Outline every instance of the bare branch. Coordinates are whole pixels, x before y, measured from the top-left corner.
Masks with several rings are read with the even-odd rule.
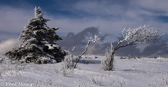
[[[95,34],[93,39],[92,36],[89,41],[88,39],[88,42],[85,48],[85,49],[81,54],[81,56],[80,54],[76,60],[76,64],[75,62],[74,69],[77,65],[78,62],[79,64],[79,62],[82,57],[82,55],[83,55],[87,52],[88,48],[91,43],[92,42],[96,43],[97,42],[101,39],[96,35]]]
[[[90,44],[92,43],[90,42],[94,42],[95,43],[99,41],[101,39],[96,35],[94,35],[94,38],[90,38],[90,40],[88,40],[88,42],[85,48],[85,49],[79,57],[80,57],[86,53]]]
[[[150,28],[150,26],[144,25],[145,26],[141,26],[137,28],[133,29],[130,28],[127,30],[124,29],[122,32],[123,36],[124,39],[119,41],[117,45],[114,49],[115,50],[120,49],[118,48],[125,47],[130,45],[143,44],[150,43],[154,40],[158,39],[160,36],[159,34],[158,36],[158,31],[153,29],[154,28]],[[128,43],[124,45],[121,45],[122,41],[123,43],[124,41]]]
[[[124,33],[126,29],[124,28],[122,32],[122,36],[125,37]]]
[[[137,28],[133,29],[129,29],[125,32],[123,33],[125,37],[124,38],[123,40],[129,43],[140,44],[144,44],[152,42],[154,40],[159,38],[161,36],[158,35],[158,31],[153,29],[154,28],[150,28],[150,26],[144,25],[145,26],[141,26]]]

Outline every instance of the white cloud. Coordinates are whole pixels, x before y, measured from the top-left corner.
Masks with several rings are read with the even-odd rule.
[[[0,42],[3,41],[4,41],[11,38],[18,38],[18,35],[5,34],[0,34]]]
[[[131,27],[133,28],[146,24],[157,29],[160,29],[161,32],[163,32],[167,33],[167,23],[164,23],[153,19],[153,18],[146,19],[141,15],[152,16],[156,15],[154,12],[146,10],[140,8],[147,8],[155,10],[162,11],[166,12],[168,7],[164,4],[167,3],[167,0],[159,0],[161,1],[155,0],[142,0],[138,1],[130,0],[132,2],[128,2],[125,6],[123,1],[122,5],[117,3],[110,4],[106,1],[99,2],[93,1],[80,1],[77,3],[73,5],[72,9],[68,9],[68,11],[77,12],[80,16],[80,12],[84,12],[84,14],[90,14],[94,16],[89,16],[85,15],[81,18],[76,18],[61,16],[55,17],[54,15],[47,13],[47,11],[44,12],[44,16],[49,19],[51,19],[51,21],[47,23],[49,27],[55,27],[57,26],[61,28],[58,32],[64,33],[73,32],[79,32],[88,27],[98,27],[101,32],[113,34],[117,34],[121,32],[123,28],[127,28]],[[23,27],[27,25],[29,19],[33,18],[34,14],[34,9],[25,9],[19,8],[21,9],[16,8],[12,8],[7,6],[0,6],[0,11],[1,9],[0,16],[1,20],[0,21],[0,31],[15,32],[19,33],[24,29]],[[164,15],[162,14],[156,14],[159,15]],[[10,38],[10,34],[8,37]],[[157,5],[155,4],[158,3]]]
[[[9,39],[0,43],[0,55],[2,55],[16,47],[19,46],[20,42],[18,39]]]
[[[168,0],[135,0],[137,1],[133,3],[135,3],[141,7],[153,10],[157,11],[161,11],[165,12],[166,15],[168,12],[168,8],[167,10],[168,6],[167,3],[168,5]],[[167,14],[167,16],[168,16],[168,15]]]
[[[167,29],[167,23],[162,22],[157,20],[158,19],[154,17],[162,16],[166,16],[168,13],[168,4],[167,6],[168,0],[135,0],[127,0],[129,1],[125,4],[120,1],[119,2],[121,3],[115,3],[115,1],[109,2],[111,1],[103,1],[99,2],[97,1],[82,1],[77,3],[74,7],[75,10],[83,12],[81,11],[83,11],[89,14],[91,14],[99,17],[100,18],[96,18],[92,21],[88,20],[88,24],[93,24],[95,23],[102,26],[102,27],[100,28],[106,32],[122,31],[123,27],[135,27],[146,24],[146,25],[150,25],[157,28],[158,30],[159,28],[161,32],[165,32]],[[109,19],[108,19],[104,17],[109,16]],[[145,16],[147,17],[149,18],[145,18]]]
[[[12,32],[15,33],[22,32],[20,31],[24,30],[24,26],[27,25],[28,20],[31,18],[32,18],[33,13],[33,9],[31,10],[18,8],[20,9],[17,8],[14,8],[7,6],[0,6],[0,11],[1,9],[0,16],[0,20],[1,18],[0,23],[0,31]]]
[[[111,1],[107,1],[105,0],[100,2],[98,1],[80,1],[76,4],[75,4],[73,8],[74,10],[86,12],[90,14],[99,15],[119,15],[125,12],[125,11],[122,5],[118,4],[114,4],[110,3],[112,4],[107,3]]]

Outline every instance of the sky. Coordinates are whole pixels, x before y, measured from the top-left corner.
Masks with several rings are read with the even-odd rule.
[[[104,33],[113,34],[120,34],[124,27],[125,28],[134,28],[138,27],[142,25],[149,25],[154,28],[159,30],[162,33],[168,33],[167,29],[168,27],[168,0],[0,0],[0,41],[9,39],[13,38],[17,38],[24,29],[24,25],[25,27],[27,25],[29,20],[34,17],[34,8],[35,6],[39,6],[41,7],[44,14],[44,17],[51,20],[47,23],[49,27],[61,27],[57,34],[65,35],[69,32],[72,32],[77,33],[88,27],[96,27],[98,28],[100,32]]]

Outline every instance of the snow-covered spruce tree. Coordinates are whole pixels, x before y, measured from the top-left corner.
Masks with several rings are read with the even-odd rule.
[[[157,33],[159,32],[155,30],[154,29],[149,27],[149,26],[144,25],[134,29],[130,29],[126,30],[124,29],[122,32],[123,39],[119,40],[117,45],[115,46],[114,47],[112,42],[111,44],[111,48],[109,52],[108,54],[107,52],[106,59],[102,61],[102,69],[105,70],[113,70],[114,68],[113,61],[114,63],[114,55],[117,50],[123,47],[129,46],[130,45],[145,44],[151,43],[152,41],[157,39],[161,36]],[[129,52],[129,49],[128,50]]]
[[[58,45],[56,41],[58,40],[62,40],[62,38],[57,35],[55,31],[59,29],[57,28],[49,28],[46,24],[46,22],[50,20],[43,18],[43,14],[40,7],[35,8],[35,17],[31,19],[27,26],[24,28],[27,28],[23,31],[22,32],[20,36],[20,40],[21,38],[23,42],[18,48],[15,48],[11,51],[7,52],[5,55],[14,60],[18,60],[21,62],[25,62],[27,63],[32,62],[40,64],[44,63],[48,63],[59,62],[63,60],[65,55],[66,55],[65,51]]]

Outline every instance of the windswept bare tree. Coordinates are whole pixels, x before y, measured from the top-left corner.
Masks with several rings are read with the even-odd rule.
[[[87,52],[89,46],[93,41],[95,43],[99,41],[100,39],[96,34],[93,39],[91,36],[90,39],[89,39],[84,51],[79,55],[75,62],[74,67],[75,69],[77,65],[81,59],[83,55]]]
[[[149,26],[146,25],[138,27],[134,29],[132,29],[130,28],[126,30],[125,28],[122,32],[122,35],[123,39],[119,40],[116,46],[112,45],[114,44],[112,42],[111,45],[110,54],[109,52],[106,56],[106,59],[102,61],[102,69],[106,71],[107,70],[113,70],[114,66],[113,64],[114,60],[114,55],[117,50],[123,47],[129,46],[132,45],[143,44],[147,44],[152,42],[160,37],[160,35],[159,35],[157,30],[155,30]]]
[[[71,54],[64,59],[64,64],[63,68],[65,69],[69,69],[76,68],[78,63],[79,63],[82,58],[82,57],[87,51],[89,47],[89,46],[92,42],[95,43],[99,41],[101,39],[96,35],[92,38],[91,36],[90,39],[89,38],[88,42],[83,52],[78,56],[76,56],[78,57],[74,59],[72,54]],[[73,47],[72,51],[74,51],[75,47]]]

